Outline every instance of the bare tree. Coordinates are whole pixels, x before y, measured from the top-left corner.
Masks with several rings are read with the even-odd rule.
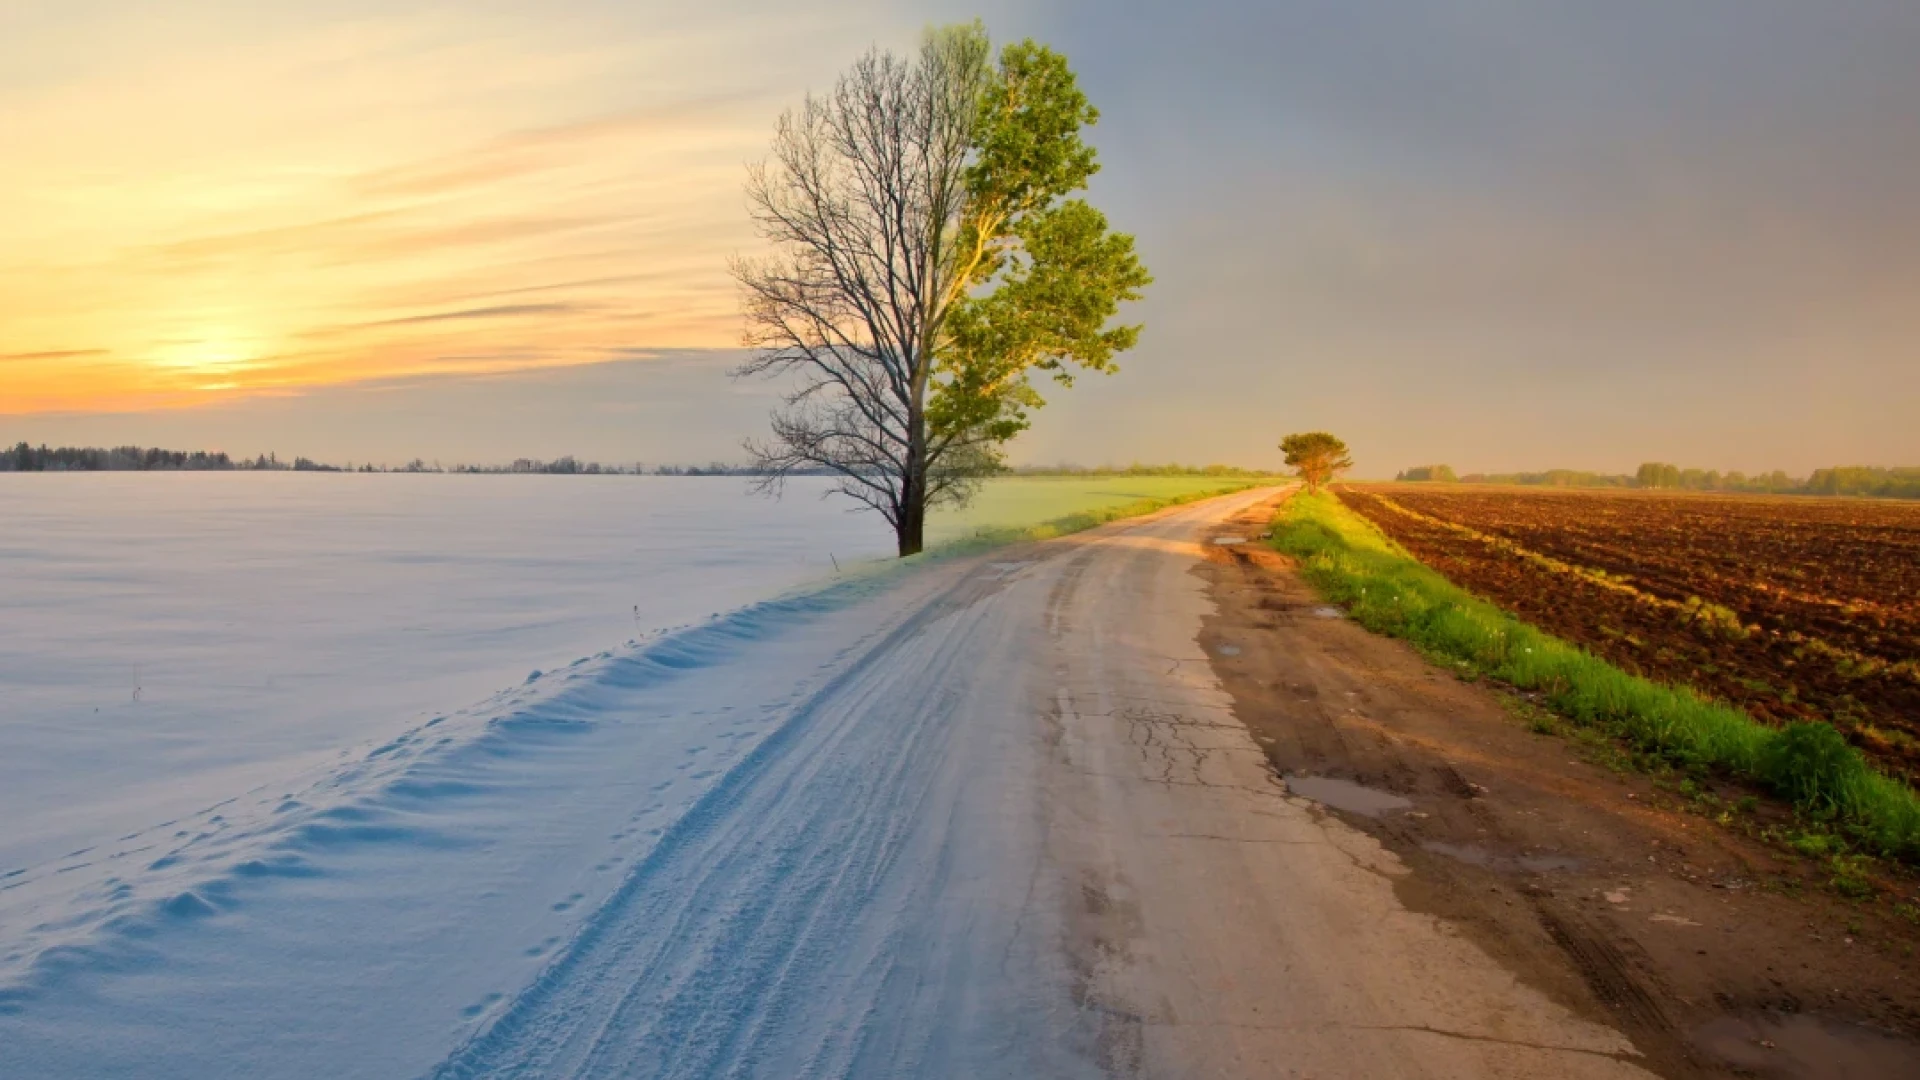
[[[781,117],[770,161],[751,170],[747,191],[754,223],[778,254],[733,264],[745,295],[748,346],[758,350],[740,374],[792,374],[796,385],[773,419],[773,441],[747,445],[766,472],[760,487],[774,489],[797,472],[826,470],[837,478],[836,490],[881,513],[896,532],[900,555],[921,551],[927,508],[961,499],[998,458],[982,452],[990,440],[980,427],[930,434],[926,420],[934,353],[945,321],[986,255],[986,246],[967,222],[967,164],[981,92],[991,70],[987,39],[976,28],[930,32],[918,55],[909,59],[876,50],[861,59],[825,97],[809,97],[799,111]]]

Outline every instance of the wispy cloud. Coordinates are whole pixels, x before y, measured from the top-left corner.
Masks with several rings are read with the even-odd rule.
[[[67,349],[36,352],[0,353],[0,362],[11,362],[67,360],[71,359],[107,355],[109,350],[99,349]]]
[[[557,303],[543,304],[503,305],[405,317],[361,324],[359,328],[367,328],[412,325],[479,319],[519,318],[569,314],[584,310],[580,305]]]
[[[771,88],[757,88],[632,109],[592,119],[515,131],[475,147],[428,159],[372,171],[350,179],[351,187],[368,196],[444,196],[569,165],[594,144],[644,138],[655,141],[676,137],[698,140],[733,121],[730,112],[769,97]]]
[[[415,316],[390,321],[387,325],[399,325],[473,319],[511,318],[565,314],[586,310],[583,306],[571,304],[527,304],[523,305],[506,305],[427,315]]]

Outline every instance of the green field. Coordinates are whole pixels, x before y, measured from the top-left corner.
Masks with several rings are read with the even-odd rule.
[[[1022,477],[1003,477],[989,481],[967,509],[937,512],[928,524],[928,541],[933,547],[981,539],[1016,539],[1027,533],[1058,534],[1165,505],[1272,481],[1200,476],[1084,477]]]

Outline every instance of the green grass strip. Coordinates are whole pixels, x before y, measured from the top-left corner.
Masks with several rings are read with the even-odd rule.
[[[1081,531],[1117,520],[1145,515],[1159,510],[1258,487],[1284,482],[1283,478],[1236,480],[1200,490],[1080,511],[1028,526],[985,526],[931,548],[930,553],[935,555],[964,554],[1013,543],[1044,540]]]
[[[1369,630],[1407,639],[1428,654],[1522,689],[1538,691],[1553,711],[1578,724],[1604,730],[1675,765],[1723,772],[1757,783],[1878,854],[1920,862],[1920,799],[1907,784],[1878,772],[1829,724],[1802,721],[1779,729],[1761,724],[1740,710],[1686,688],[1661,685],[1630,674],[1475,597],[1422,564],[1331,495],[1297,495],[1287,501],[1275,521],[1274,546],[1300,560],[1307,581]]]

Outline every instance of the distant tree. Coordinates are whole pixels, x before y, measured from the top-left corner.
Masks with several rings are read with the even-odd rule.
[[[1278,446],[1285,454],[1286,465],[1294,469],[1307,486],[1309,493],[1314,493],[1337,473],[1352,466],[1345,443],[1330,433],[1316,431],[1287,435]]]
[[[1044,403],[1028,377],[1039,370],[1070,386],[1072,369],[1111,372],[1113,356],[1135,344],[1139,327],[1107,325],[1150,281],[1129,236],[1109,231],[1104,215],[1077,197],[1098,166],[1080,131],[1098,119],[1062,55],[1030,41],[1009,45],[995,59],[984,29],[978,23],[930,31],[916,57],[873,51],[856,63],[827,94],[780,118],[770,162],[751,171],[746,191],[753,223],[776,252],[769,258],[735,261],[753,356],[738,373],[788,376],[795,387],[772,420],[772,440],[747,443],[772,491],[791,475],[823,472],[838,478],[833,490],[881,513],[893,528],[900,556],[921,551],[928,508],[965,502],[981,479],[1002,467],[1002,445],[1029,425],[1028,412]]]
[[[1444,482],[1449,483],[1458,482],[1458,477],[1448,464],[1413,467],[1396,474],[1396,481],[1417,482]]]
[[[1667,463],[1649,462],[1641,465],[1635,474],[1635,486],[1652,489],[1678,489],[1684,486],[1699,486],[1704,480],[1705,474],[1699,470],[1689,470],[1685,472],[1675,465]]]

